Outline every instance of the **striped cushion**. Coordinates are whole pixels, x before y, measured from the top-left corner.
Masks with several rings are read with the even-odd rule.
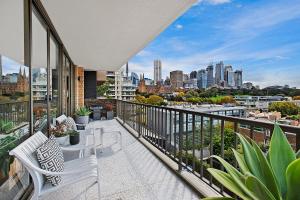
[[[67,118],[64,123],[66,126],[68,130],[77,130],[76,124],[73,118],[71,117],[67,117]]]
[[[48,140],[47,140],[39,147],[38,147],[36,151],[38,160],[42,169],[49,171],[56,172],[62,172],[64,169],[64,160],[63,153],[59,145],[55,139],[56,138],[52,135],[51,135]],[[61,181],[61,177],[59,176],[54,176],[46,175],[46,177],[47,181],[51,183],[54,186],[58,185]]]

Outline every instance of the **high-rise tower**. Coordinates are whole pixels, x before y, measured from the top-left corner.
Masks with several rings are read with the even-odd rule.
[[[215,82],[218,86],[219,85],[224,81],[224,64],[222,60],[221,62],[217,63],[215,69],[216,69],[215,74]]]
[[[156,83],[161,82],[162,78],[162,72],[161,61],[159,60],[154,60],[154,84],[158,84]]]
[[[213,74],[214,68],[212,64],[206,67],[208,68],[206,68],[207,74],[207,87],[210,87],[214,85],[214,79]]]

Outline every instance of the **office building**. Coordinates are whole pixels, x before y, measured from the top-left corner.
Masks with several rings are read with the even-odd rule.
[[[156,85],[157,83],[162,81],[162,72],[161,61],[159,60],[154,60],[154,84]]]
[[[234,73],[234,78],[235,86],[238,88],[242,87],[243,82],[242,79],[242,70],[236,70]]]
[[[170,78],[171,86],[175,88],[182,88],[183,86],[183,71],[179,70],[175,70],[177,71],[171,71],[170,74]]]
[[[190,74],[190,79],[196,79],[197,77],[197,71],[192,71]]]
[[[197,84],[199,89],[206,89],[207,87],[207,71],[203,69],[201,70],[199,70],[197,74]]]
[[[213,65],[209,65],[206,69],[207,73],[207,87],[210,87],[214,85],[214,80],[213,73],[214,69]]]
[[[215,69],[216,69],[215,74],[215,82],[217,85],[221,85],[221,84],[224,80],[224,64],[222,60],[221,62],[217,63]]]

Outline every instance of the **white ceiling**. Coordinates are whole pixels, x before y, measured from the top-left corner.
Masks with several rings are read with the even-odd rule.
[[[75,64],[82,66],[88,69],[117,70],[133,56],[141,50],[178,17],[184,13],[196,0],[84,0],[41,0],[47,12],[63,42],[70,56]]]

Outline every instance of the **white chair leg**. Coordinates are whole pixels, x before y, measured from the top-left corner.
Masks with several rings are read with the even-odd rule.
[[[100,188],[100,176],[99,165],[97,171],[98,178],[97,182],[98,184],[97,183],[98,187],[98,199],[100,200],[101,199]]]

